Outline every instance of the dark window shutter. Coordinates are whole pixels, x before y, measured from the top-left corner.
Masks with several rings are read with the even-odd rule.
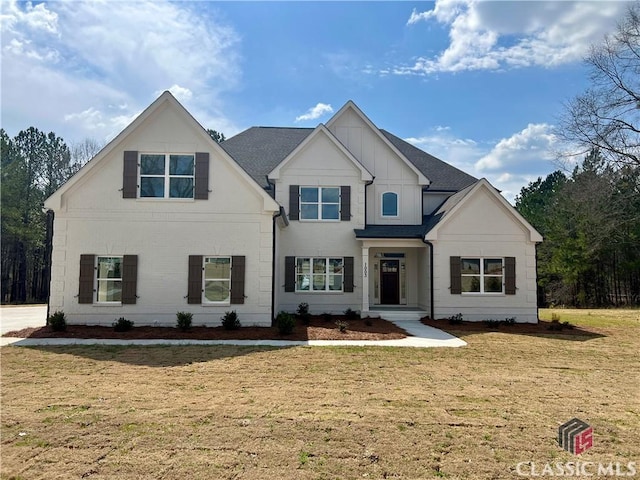
[[[291,256],[287,256],[285,259],[285,292],[294,292],[295,290],[296,276],[296,272],[295,257]]]
[[[199,200],[207,200],[209,193],[209,152],[197,152],[195,156],[195,178],[194,199]]]
[[[203,257],[200,255],[189,255],[188,272],[188,304],[202,304],[202,281]]]
[[[455,256],[450,256],[450,290],[451,294],[462,294],[461,269],[461,257]]]
[[[137,298],[137,275],[138,259],[137,255],[124,255],[123,258],[122,287],[122,304],[136,304]]]
[[[289,220],[299,220],[299,185],[290,185],[289,190]]]
[[[351,221],[351,213],[350,209],[351,205],[351,195],[350,186],[341,186],[341,221]]]
[[[354,257],[344,257],[344,278],[343,280],[344,284],[343,286],[344,292],[354,292]]]
[[[122,198],[137,198],[137,191],[138,151],[124,151],[123,174]]]
[[[95,254],[82,254],[80,257],[80,265],[79,286],[78,303],[83,304],[89,304],[93,303],[94,291]]]
[[[515,257],[505,257],[504,261],[505,269],[505,294],[510,295],[516,295],[516,261]]]
[[[245,256],[232,256],[231,285],[231,297],[230,304],[244,304],[245,298]]]

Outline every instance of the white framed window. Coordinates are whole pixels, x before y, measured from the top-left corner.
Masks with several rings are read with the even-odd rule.
[[[382,217],[397,217],[399,212],[398,201],[398,193],[389,191],[383,193],[381,197],[381,209]]]
[[[461,293],[499,294],[504,293],[504,258],[461,258]]]
[[[123,276],[122,274],[123,256],[96,256],[96,276],[95,280],[96,290],[96,303],[103,303],[120,304],[122,301],[122,284]]]
[[[231,298],[231,271],[232,261],[231,257],[216,256],[212,257],[203,257],[203,295],[202,302],[209,304],[230,304]]]
[[[343,292],[343,287],[344,263],[344,258],[322,257],[296,257],[296,292]]]
[[[195,154],[165,154],[141,153],[139,161],[139,198],[194,198],[195,168]]]
[[[300,187],[300,220],[310,220],[329,221],[340,220],[340,187]]]

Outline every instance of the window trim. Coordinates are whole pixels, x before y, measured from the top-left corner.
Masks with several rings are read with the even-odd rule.
[[[146,151],[144,152],[138,152],[137,163],[137,198],[140,200],[159,200],[182,201],[193,201],[196,197],[196,164],[197,152],[190,153],[184,152],[152,152]],[[142,155],[155,155],[164,157],[164,172],[162,175],[156,174],[142,174]],[[193,170],[191,175],[179,175],[170,173],[171,156],[189,156],[193,158]],[[164,194],[162,197],[148,196],[142,196],[142,177],[153,178],[164,178]],[[192,181],[192,195],[189,197],[174,197],[170,196],[171,190],[171,178],[190,178]]]
[[[506,291],[505,266],[505,257],[483,256],[476,257],[469,256],[465,257],[460,257],[460,280],[461,288],[460,293],[463,295],[471,295],[496,296],[505,295]],[[463,273],[462,264],[463,260],[478,260],[480,265],[480,270],[478,274]],[[501,291],[497,292],[485,292],[485,279],[489,277],[501,278]],[[467,277],[479,277],[480,289],[479,291],[464,291],[464,287],[461,280]],[[485,260],[501,260],[501,271],[500,275],[496,274],[485,274]]]
[[[311,186],[299,185],[298,212],[298,220],[304,222],[341,222],[342,206],[342,188],[339,186]],[[336,218],[326,219],[322,218],[323,204],[330,205],[337,205],[338,209]],[[338,191],[338,197],[337,202],[322,202],[322,191],[325,189],[334,189]],[[318,202],[303,202],[302,195],[303,189],[315,189],[318,193]],[[304,218],[302,205],[318,205],[318,214],[317,218]]]
[[[123,304],[122,300],[124,292],[124,255],[111,255],[107,254],[103,255],[98,255],[95,255],[94,267],[95,269],[94,276],[95,304],[98,305],[121,305]],[[101,279],[98,277],[99,273],[100,259],[109,258],[120,259],[120,278],[109,278]],[[100,289],[100,282],[108,282],[110,281],[115,282],[120,281],[120,301],[102,301],[99,299]]]
[[[381,208],[380,212],[382,218],[397,218],[400,216],[399,209],[400,211],[399,193],[391,190],[382,192],[381,197],[381,202],[380,204]],[[395,210],[397,212],[393,215],[386,215],[384,212],[384,200],[386,194],[393,194],[395,197]]]
[[[310,293],[314,294],[319,293],[327,293],[331,294],[336,293],[345,293],[345,286],[346,266],[345,257],[333,256],[318,256],[314,257],[308,256],[296,256],[294,262],[294,289],[295,293]],[[308,275],[310,277],[309,286],[308,290],[298,289],[298,277],[306,275],[305,273],[299,273],[298,268],[298,259],[309,260],[311,271]],[[322,290],[313,289],[313,275],[324,275],[324,282],[325,288]],[[322,274],[313,273],[313,265],[315,260],[325,260],[325,272]],[[332,273],[329,268],[331,260],[340,260],[342,265],[342,270],[340,274]],[[330,280],[338,275],[342,277],[339,290],[333,290],[328,287],[332,284]]]
[[[201,284],[202,288],[201,303],[204,306],[212,306],[231,305],[233,283],[232,285],[233,256],[229,255],[202,255],[202,271]],[[208,259],[229,259],[229,274],[228,278],[206,278],[206,269],[205,267]],[[227,300],[222,301],[212,301],[206,298],[206,281],[227,281],[229,285]]]

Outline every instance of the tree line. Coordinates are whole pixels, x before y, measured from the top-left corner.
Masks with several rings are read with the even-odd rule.
[[[50,248],[51,220],[43,210],[44,200],[54,192],[101,148],[95,140],[88,139],[71,147],[53,132],[45,133],[31,126],[11,139],[4,129],[0,130],[0,160],[2,185],[1,196],[2,206],[0,224],[2,239],[1,248],[1,284],[0,291],[2,303],[43,302],[47,300],[49,285]]]
[[[559,170],[524,187],[516,199],[516,208],[545,238],[537,248],[539,305],[561,305],[585,307],[640,305],[640,168],[629,165],[617,168],[606,162],[598,150],[594,148],[568,176]]]

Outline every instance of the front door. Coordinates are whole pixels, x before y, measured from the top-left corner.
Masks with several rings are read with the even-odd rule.
[[[399,260],[381,260],[380,264],[381,268],[380,272],[381,298],[381,304],[396,305],[400,303],[399,288],[400,284],[399,279]]]

